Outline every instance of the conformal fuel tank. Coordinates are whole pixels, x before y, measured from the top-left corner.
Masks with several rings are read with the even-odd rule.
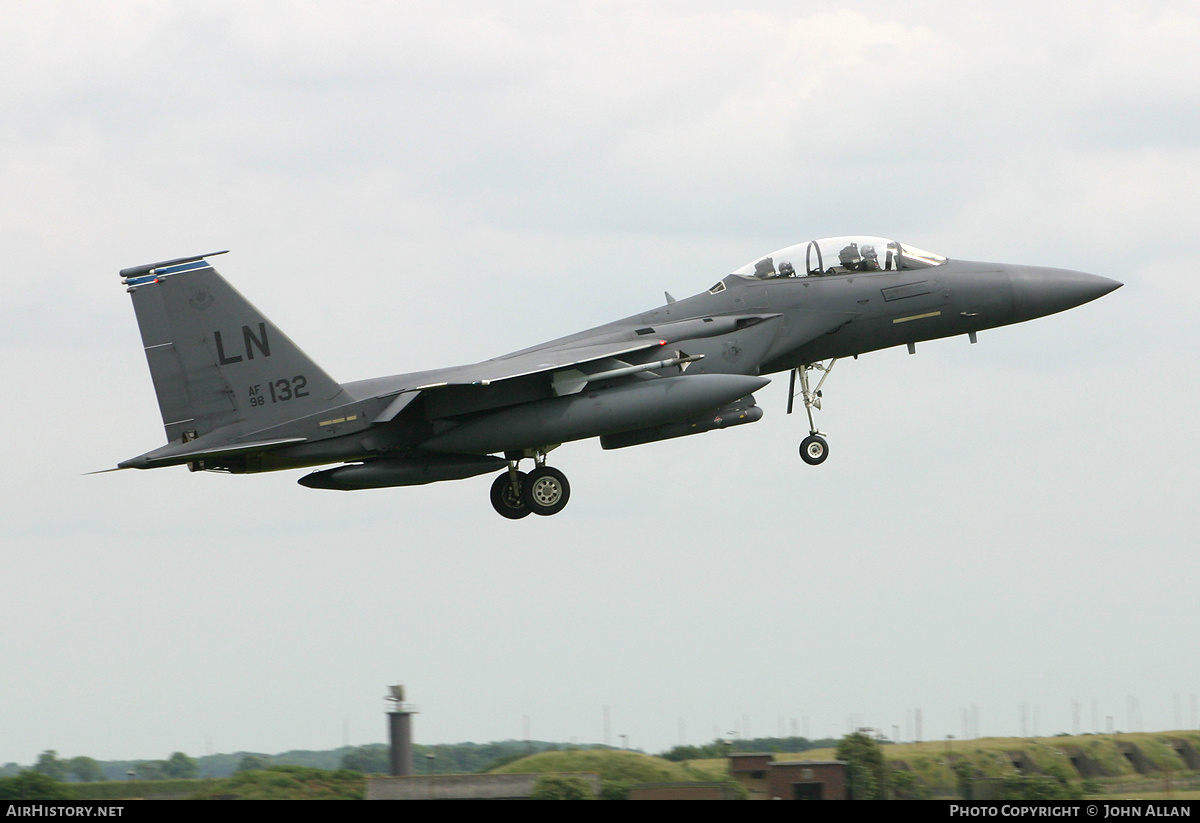
[[[648,427],[688,418],[746,396],[768,384],[770,379],[756,376],[729,374],[697,374],[637,381],[616,387],[600,389],[521,405],[484,415],[438,435],[420,444],[422,450],[467,454],[491,454],[507,451],[515,451]]]

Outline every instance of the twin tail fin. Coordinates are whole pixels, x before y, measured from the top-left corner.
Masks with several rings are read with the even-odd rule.
[[[336,405],[343,389],[215,270],[208,259],[225,251],[122,269],[120,274],[131,296],[168,441],[187,442],[219,429],[228,429],[233,437],[265,429]]]

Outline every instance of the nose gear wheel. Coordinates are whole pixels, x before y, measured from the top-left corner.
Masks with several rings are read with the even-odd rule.
[[[799,451],[801,458],[810,465],[818,465],[826,459],[828,455],[828,444],[820,435],[812,434],[804,439],[800,444]]]
[[[800,395],[803,399],[810,426],[810,434],[800,444],[799,452],[802,459],[809,465],[819,465],[828,457],[828,445],[821,432],[816,428],[813,416],[813,409],[821,410],[822,387],[837,361],[837,357],[829,361],[827,365],[823,362],[806,364],[791,371],[787,413],[791,415],[796,395],[796,383],[798,377],[801,388]],[[810,389],[809,370],[814,370],[824,372],[815,388]]]

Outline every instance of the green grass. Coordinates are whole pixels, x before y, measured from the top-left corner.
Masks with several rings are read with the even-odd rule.
[[[105,781],[89,783],[76,783],[68,784],[80,800],[108,800],[175,797],[186,797],[191,796],[221,781],[210,778],[204,779],[175,779],[151,781],[140,780],[120,781]]]
[[[729,779],[727,767],[724,760],[710,761],[701,760],[677,763],[637,752],[616,750],[576,750],[547,752],[529,756],[495,769],[490,773],[509,774],[592,772],[600,775],[601,779],[631,783],[725,780]]]
[[[362,800],[365,790],[365,775],[345,770],[331,771],[301,766],[276,766],[265,770],[246,771],[225,779],[213,780],[209,785],[192,796],[196,799],[214,799],[226,797],[249,800],[261,799],[320,800]]]
[[[954,760],[966,758],[976,773],[986,777],[1004,777],[1016,774],[1008,757],[1009,752],[1022,752],[1044,773],[1075,783],[1080,780],[1065,750],[1077,747],[1112,776],[1097,780],[1101,787],[1110,782],[1129,783],[1144,779],[1120,752],[1118,744],[1134,744],[1154,763],[1174,776],[1183,777],[1192,774],[1170,744],[1171,739],[1186,739],[1200,749],[1200,732],[1157,732],[1110,735],[1087,735],[1040,738],[984,738],[973,740],[934,741],[883,746],[882,750],[887,761],[904,761],[928,786],[948,785],[947,754]],[[832,758],[835,754],[829,749],[806,752],[804,756],[814,759]],[[1172,793],[1171,797],[1191,797],[1190,791]],[[1134,795],[1099,794],[1095,797],[1130,797]],[[1159,796],[1158,792],[1139,792],[1137,796]]]
[[[1088,796],[1087,800],[1144,800],[1149,801],[1200,800],[1200,790],[1185,790],[1187,791],[1158,792],[1145,792],[1141,791],[1123,794],[1100,794]]]

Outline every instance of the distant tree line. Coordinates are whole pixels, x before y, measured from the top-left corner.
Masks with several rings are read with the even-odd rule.
[[[59,757],[56,750],[44,750],[29,771],[62,782],[68,781],[88,783],[116,779],[156,780],[196,778],[199,773],[198,762],[184,753],[176,751],[166,760],[103,763],[87,756],[79,756],[67,759]],[[21,772],[17,764],[7,764],[0,776],[5,776]]]

